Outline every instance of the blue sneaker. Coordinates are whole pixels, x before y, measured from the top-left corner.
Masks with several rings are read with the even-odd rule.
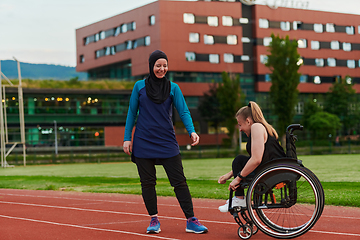
[[[157,217],[152,217],[151,220],[149,227],[148,226],[146,234],[147,233],[159,233],[161,231],[160,227],[160,223]]]
[[[192,217],[187,220],[186,232],[195,233],[204,233],[208,232],[208,229],[200,223],[196,217]]]

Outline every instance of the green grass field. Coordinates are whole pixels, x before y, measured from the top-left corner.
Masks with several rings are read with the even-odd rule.
[[[60,190],[110,193],[141,194],[141,189],[137,172],[136,165],[130,162],[120,163],[82,164],[46,165],[41,165],[0,169],[0,188],[27,189],[50,190]],[[302,156],[298,157],[303,160],[304,165],[313,171],[321,181],[325,190],[326,200],[326,204],[334,205],[353,206],[360,207],[360,155],[334,155]],[[228,196],[227,184],[221,185],[217,183],[218,176],[230,171],[232,159],[228,158],[220,158],[218,159],[183,160],[184,169],[192,196],[196,198],[209,198],[226,199]],[[165,172],[161,166],[157,166],[157,191],[158,195],[167,196],[174,196],[173,190],[168,181]]]

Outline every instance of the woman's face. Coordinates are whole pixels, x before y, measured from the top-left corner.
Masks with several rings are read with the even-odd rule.
[[[243,119],[240,115],[237,119],[238,124],[239,128],[239,130],[243,132],[249,137],[251,132],[251,126],[253,122],[250,118]]]
[[[161,58],[157,60],[154,65],[153,71],[156,77],[160,79],[164,77],[168,70],[167,60],[163,58]]]

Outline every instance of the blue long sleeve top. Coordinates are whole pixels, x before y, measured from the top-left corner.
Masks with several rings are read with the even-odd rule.
[[[131,141],[132,134],[132,130],[135,124],[136,116],[137,118],[136,128],[134,135],[132,152],[135,157],[140,158],[169,158],[178,155],[180,152],[176,138],[172,120],[172,103],[175,107],[190,136],[195,131],[190,113],[182,93],[179,87],[176,83],[171,82],[171,88],[169,98],[161,104],[157,104],[151,101],[146,95],[145,80],[141,80],[135,83],[130,99],[130,100],[125,129],[124,141]]]

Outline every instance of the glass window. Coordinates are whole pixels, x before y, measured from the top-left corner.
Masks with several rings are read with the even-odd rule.
[[[243,43],[250,43],[251,42],[250,38],[246,37],[242,37],[241,40]]]
[[[131,30],[134,30],[132,31],[136,30],[136,22],[131,22]]]
[[[294,21],[293,24],[293,30],[296,30],[301,29],[302,25],[302,22],[300,21]]]
[[[189,42],[194,43],[198,43],[199,41],[199,33],[189,33]]]
[[[270,74],[265,74],[265,82],[271,82],[271,79]]]
[[[194,24],[195,22],[195,18],[194,14],[188,13],[184,13],[183,15],[183,19],[184,23],[190,24]]]
[[[214,37],[210,35],[204,35],[204,43],[207,44],[211,45],[214,44]]]
[[[208,16],[207,18],[207,22],[209,26],[213,26],[217,27],[218,25],[218,17],[214,16]]]
[[[116,53],[116,51],[115,46],[112,46],[110,52],[111,50],[111,55],[115,55]]]
[[[335,32],[335,27],[333,23],[327,23],[326,26],[326,32]]]
[[[127,41],[126,44],[126,48],[127,50],[132,49],[132,41]]]
[[[347,67],[350,68],[355,68],[355,60],[347,60]]]
[[[318,33],[322,33],[323,31],[323,25],[321,24],[314,24],[314,31]]]
[[[334,58],[328,58],[327,61],[328,66],[332,67],[336,67],[336,59]]]
[[[301,56],[297,62],[298,67],[299,66],[303,64],[304,62],[303,58]]]
[[[120,34],[121,30],[120,26],[116,27],[114,34],[114,36],[118,36]]]
[[[299,39],[298,42],[298,47],[301,48],[307,48],[307,40],[305,39]]]
[[[268,59],[268,56],[266,55],[260,55],[260,61],[262,64],[266,64]]]
[[[351,51],[351,43],[348,43],[344,42],[343,45],[343,50],[346,51]]]
[[[105,31],[101,31],[99,34],[99,36],[100,40],[105,39]]]
[[[151,15],[149,18],[149,25],[155,25],[155,15]]]
[[[353,26],[347,26],[346,29],[346,33],[350,35],[352,35],[356,32],[355,31]]]
[[[227,44],[230,45],[236,45],[237,43],[237,36],[235,35],[228,35],[227,38]]]
[[[251,58],[247,55],[242,55],[241,57],[241,61],[249,61],[250,59]]]
[[[290,29],[290,22],[286,21],[288,22],[281,22],[280,25],[281,30],[285,31],[289,31]]]
[[[321,84],[321,78],[319,76],[315,76],[313,81],[314,81],[315,84]]]
[[[265,37],[263,40],[263,45],[265,46],[269,46],[272,41],[272,38],[270,37]]]
[[[80,63],[86,62],[85,61],[84,55],[80,55],[79,60],[80,58]]]
[[[318,59],[315,59],[315,65],[319,67],[323,67],[324,65],[324,59],[320,58],[316,58]]]
[[[233,63],[234,61],[234,55],[233,54],[225,53],[224,54],[224,62],[229,63]]]
[[[121,27],[121,33],[126,33],[127,31],[127,24],[122,24]]]
[[[303,115],[304,113],[304,103],[302,102],[297,102],[299,103],[295,105],[295,110],[296,114]]]
[[[138,45],[138,41],[136,40],[135,39],[132,43],[132,48],[135,49],[136,49]]]
[[[269,28],[269,21],[266,19],[259,19],[259,27],[262,28]]]
[[[195,61],[195,57],[196,57],[194,52],[186,52],[185,55],[187,61]]]
[[[84,39],[84,45],[88,45],[90,43],[90,39],[91,38],[87,37],[85,38]]]
[[[110,55],[111,51],[110,52],[110,47],[105,47],[104,50],[105,50],[105,54],[106,56]]]
[[[319,41],[311,41],[311,49],[315,50],[319,50],[320,46],[320,45]]]
[[[331,49],[335,50],[339,50],[340,46],[340,45],[339,41],[331,41],[330,45]]]
[[[145,46],[149,46],[151,42],[150,36],[146,36],[145,39]]]
[[[360,24],[358,27],[358,34],[360,34]]]
[[[100,40],[99,33],[95,34],[95,42],[99,41]]]
[[[348,76],[345,78],[347,84],[352,84],[352,78]]]
[[[219,55],[217,54],[209,54],[209,62],[212,63],[219,63]]]
[[[241,24],[248,24],[249,22],[248,18],[240,18],[239,21]]]
[[[300,83],[306,83],[307,82],[308,76],[306,75],[301,75],[300,78]]]
[[[222,25],[225,26],[233,26],[233,18],[230,16],[222,16]]]

